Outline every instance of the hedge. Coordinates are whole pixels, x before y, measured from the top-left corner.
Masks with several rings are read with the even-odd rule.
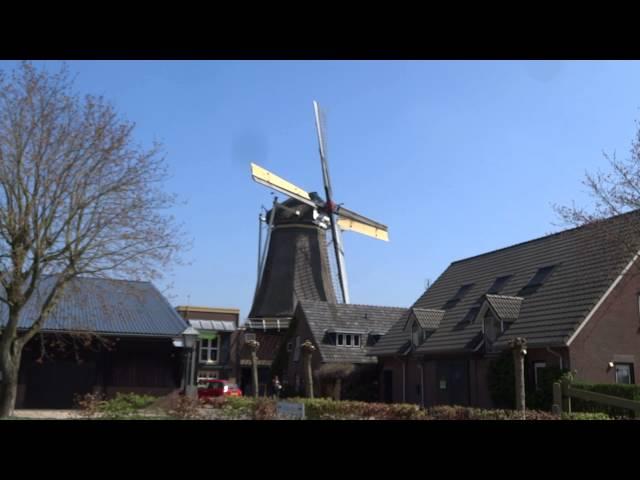
[[[292,398],[287,401],[304,403],[307,420],[522,420],[522,414],[514,410],[501,409],[489,410],[459,406],[437,406],[425,410],[414,404],[392,404],[351,401],[336,401],[324,398],[311,399],[303,398]],[[261,398],[257,400],[246,398],[220,398],[210,404],[219,414],[218,418],[276,420],[276,401],[268,398]],[[533,410],[527,410],[525,420],[556,420],[560,418],[548,412]]]
[[[572,388],[580,389],[608,395],[632,400],[636,401],[640,401],[640,385],[610,384],[593,384],[576,382],[571,384]],[[571,403],[572,411],[581,412],[589,412],[604,413],[611,417],[633,417],[633,411],[617,407],[609,406],[599,403],[576,398],[572,398]]]

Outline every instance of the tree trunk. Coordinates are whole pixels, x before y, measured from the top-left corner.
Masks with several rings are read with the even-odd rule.
[[[342,379],[340,378],[336,378],[334,385],[334,400],[339,401],[341,398],[341,393]]]
[[[311,351],[304,351],[304,359],[305,381],[305,386],[306,394],[307,398],[314,398],[313,383],[313,379],[311,363]]]
[[[20,361],[20,353],[14,358],[7,352],[3,357],[1,361],[0,369],[2,372],[2,382],[0,390],[0,418],[7,418],[13,415],[17,396],[18,384],[18,377]]]

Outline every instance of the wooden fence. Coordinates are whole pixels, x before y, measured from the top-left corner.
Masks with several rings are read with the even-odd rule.
[[[603,404],[609,406],[617,407],[630,410],[634,412],[636,418],[640,418],[640,402],[623,398],[585,390],[572,387],[569,382],[557,382],[553,384],[553,402],[552,411],[556,414],[560,414],[564,411],[571,414],[571,397]]]

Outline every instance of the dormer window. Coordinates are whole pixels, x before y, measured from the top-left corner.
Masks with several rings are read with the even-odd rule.
[[[503,333],[503,322],[492,314],[489,310],[483,319],[483,331],[485,342],[489,348],[496,340],[501,333]]]
[[[360,348],[361,342],[361,334],[343,333],[336,333],[336,346],[347,347],[351,347]]]

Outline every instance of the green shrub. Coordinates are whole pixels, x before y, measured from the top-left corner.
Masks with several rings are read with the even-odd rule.
[[[613,419],[604,413],[578,412],[572,412],[571,414],[565,413],[562,414],[562,419],[565,420],[611,420]]]
[[[335,401],[331,399],[322,398],[318,399],[296,398],[290,400],[297,402],[304,403],[306,418],[312,420],[363,420],[367,419],[390,420],[416,420],[425,418],[424,411],[420,409],[417,405],[409,404],[395,404],[373,403],[354,401]]]
[[[494,405],[503,408],[507,408],[511,409],[515,408],[515,374],[513,356],[510,351],[504,351],[500,356],[492,360],[489,364],[487,376],[488,388]]]
[[[571,384],[572,388],[580,389],[636,401],[640,401],[640,385],[610,384],[594,384],[580,383],[576,382]],[[633,417],[633,413],[631,410],[618,407],[609,406],[599,403],[575,398],[571,398],[571,410],[578,412],[591,412],[604,413],[611,417],[619,417],[623,418]]]
[[[441,405],[427,409],[426,414],[429,419],[438,420],[557,420],[558,417],[546,411],[532,410],[526,409],[524,419],[522,413],[518,411],[510,409],[482,409],[469,407]]]
[[[109,419],[120,419],[137,417],[141,410],[154,403],[155,397],[146,395],[139,395],[131,393],[124,394],[122,393],[117,393],[115,398],[102,402],[98,408],[102,418]]]

